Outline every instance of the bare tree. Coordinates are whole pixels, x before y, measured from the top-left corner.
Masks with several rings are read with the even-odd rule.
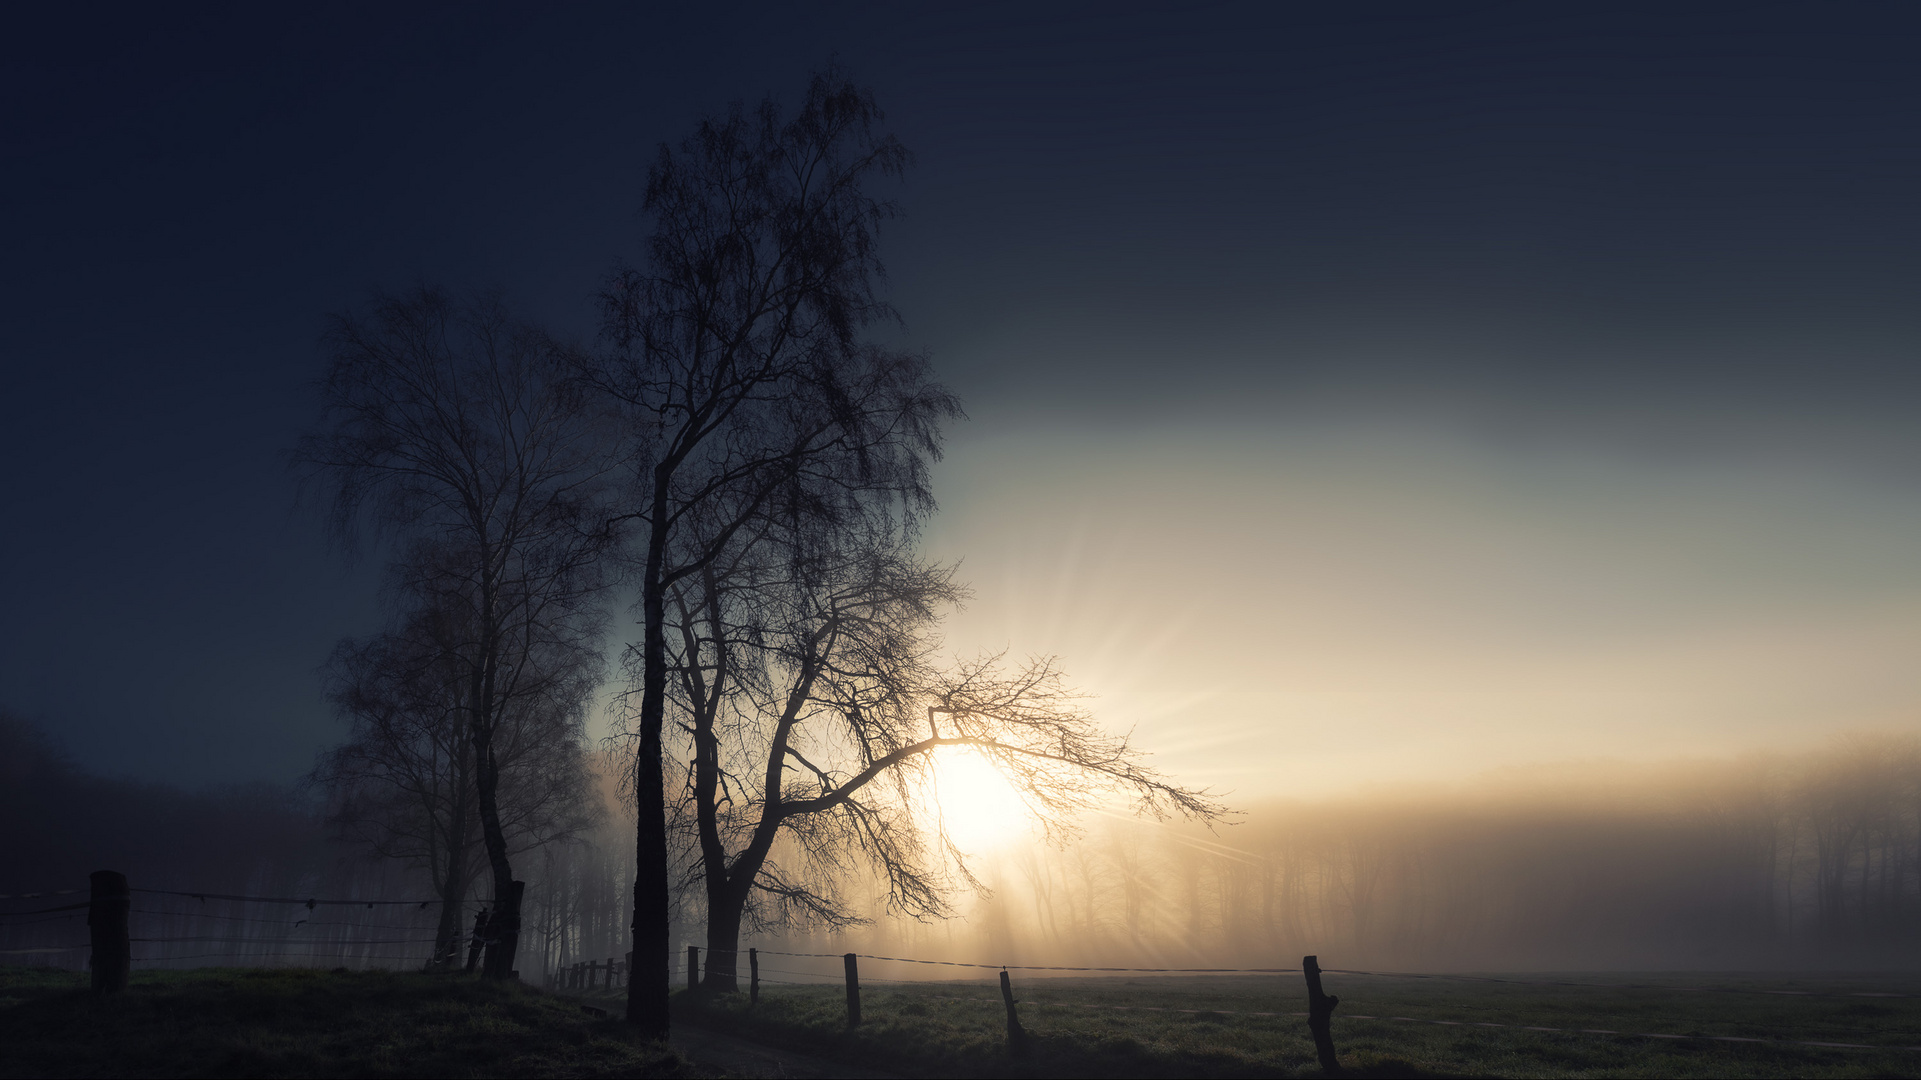
[[[603,623],[601,553],[611,539],[600,504],[613,463],[607,434],[570,375],[578,366],[568,351],[539,329],[512,318],[496,298],[459,300],[425,287],[407,296],[378,298],[370,319],[338,316],[325,340],[334,357],[321,387],[325,412],[322,427],[302,440],[295,459],[328,494],[338,535],[350,538],[363,521],[434,556],[412,559],[411,588],[441,611],[460,611],[461,638],[447,649],[467,687],[460,702],[475,773],[476,809],[493,882],[495,908],[486,973],[498,979],[512,976],[522,886],[513,880],[508,837],[499,807],[502,765],[496,734],[516,702],[553,695],[547,670],[534,657],[596,650]]]
[[[965,595],[948,570],[913,559],[907,539],[875,513],[861,528],[797,528],[781,520],[735,534],[740,547],[670,590],[670,714],[687,745],[688,779],[677,822],[692,839],[688,876],[701,883],[708,921],[707,987],[724,991],[735,986],[741,926],[810,922],[839,927],[860,920],[835,890],[850,871],[866,870],[885,882],[889,907],[914,918],[945,915],[952,885],[973,883],[964,854],[949,838],[935,789],[939,752],[969,751],[988,758],[1047,829],[1071,829],[1074,813],[1121,793],[1147,812],[1212,818],[1221,810],[1205,793],[1175,786],[1147,767],[1127,740],[1104,733],[1049,659],[1006,671],[995,657],[943,669],[935,660],[938,620]]]
[[[626,1018],[651,1035],[666,1034],[671,892],[662,749],[667,677],[665,614],[671,589],[722,556],[739,530],[773,511],[826,522],[843,514],[849,501],[886,491],[906,520],[931,508],[926,463],[938,453],[938,424],[958,414],[956,399],[935,384],[925,358],[864,343],[860,333],[889,310],[878,298],[877,229],[894,209],[865,190],[871,180],[900,174],[908,155],[895,139],[875,131],[882,116],[868,93],[833,71],[814,78],[801,108],[788,118],[773,101],[702,123],[677,149],[663,147],[649,175],[645,207],[655,220],[646,268],[617,276],[604,297],[612,355],[598,368],[598,384],[624,410],[640,461],[637,503],[630,512],[645,538],[636,572],[642,633],[633,784],[638,816],[634,920],[636,977],[631,981]]]
[[[475,636],[462,622],[472,611],[465,604],[449,610],[430,606],[409,612],[398,629],[369,640],[342,640],[329,665],[329,700],[351,726],[349,740],[323,755],[310,779],[328,791],[330,820],[339,833],[368,845],[376,854],[426,868],[442,904],[432,964],[443,967],[455,958],[464,929],[463,908],[477,874],[488,863],[481,836],[476,762],[468,735],[470,680],[461,648]],[[603,809],[593,793],[582,750],[583,707],[599,676],[599,656],[583,649],[535,648],[521,662],[536,669],[529,690],[501,704],[490,745],[499,773],[495,804],[509,856],[582,834],[596,824]]]

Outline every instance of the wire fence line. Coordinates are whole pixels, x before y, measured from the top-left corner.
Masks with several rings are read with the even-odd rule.
[[[851,966],[841,971],[807,971],[759,965],[759,956],[801,959],[871,961],[942,966],[962,970],[1012,972],[1158,973],[1212,975],[1268,975],[1300,973],[1303,968],[1154,968],[1089,965],[1003,965],[862,953],[811,952],[757,948],[713,951],[724,955],[746,953],[755,958],[754,983],[813,992],[847,982],[850,999],[860,984],[880,984],[892,990],[909,992],[912,998],[1007,1010],[1011,1019],[1017,1005],[1023,1010],[1077,1009],[1294,1021],[1313,1017],[1311,1012],[1047,1000],[1015,999],[1004,983],[1001,998],[912,993],[911,987],[936,988],[939,981],[876,978]],[[1921,1053],[1921,1045],[1857,1041],[1863,1034],[1840,1032],[1829,1038],[1792,1038],[1784,1034],[1734,1035],[1649,1031],[1637,1026],[1661,1020],[1614,1015],[1585,1017],[1590,1026],[1549,1025],[1474,1019],[1445,1019],[1377,1010],[1365,1013],[1349,1011],[1339,1014],[1342,1021],[1414,1024],[1537,1033],[1545,1035],[1686,1041],[1731,1047],[1742,1045],[1904,1053]],[[1789,990],[1560,979],[1532,979],[1435,972],[1401,972],[1325,968],[1319,973],[1373,979],[1452,980],[1519,987],[1577,988],[1582,990],[1832,998],[1915,999],[1921,995],[1883,991]],[[672,966],[677,974],[687,971],[677,953]],[[1046,994],[1064,992],[1048,980]]]
[[[92,903],[83,901],[78,903],[37,909],[27,911],[7,912],[0,913],[0,918],[12,918],[33,915],[88,909]]]
[[[129,889],[133,893],[186,897],[205,901],[209,900],[277,904],[297,904],[312,908],[323,905],[360,906],[371,908],[378,906],[413,906],[422,909],[441,901],[433,898],[422,900],[381,900],[268,897],[146,889]]]
[[[150,963],[160,961],[230,958],[247,959],[260,959],[252,954],[227,952],[216,952],[157,958],[132,958],[132,963]],[[424,964],[433,958],[427,955],[390,958],[399,962]],[[299,956],[314,957],[319,956],[332,957],[338,954],[324,953],[286,954]],[[321,966],[317,964],[308,966],[316,967]]]
[[[1551,979],[1533,979],[1439,972],[1410,972],[1323,968],[1324,973],[1383,978],[1460,981],[1521,986],[1546,986],[1684,993],[1706,993],[1809,997],[1852,997],[1902,999],[1921,999],[1921,994],[1868,991],[1838,991],[1689,986],[1677,986],[1649,983],[1620,983]],[[1079,972],[1157,974],[1300,974],[1301,967],[1234,968],[1230,967],[1126,967],[1117,966],[997,964],[901,957],[853,952],[858,959],[996,971]],[[759,955],[838,960],[849,954],[754,949]],[[702,951],[744,955],[748,949]]]
[[[315,894],[293,895],[179,889],[129,888],[122,884],[112,918],[125,920],[125,944],[141,952],[126,961],[149,966],[222,960],[254,964],[320,960],[364,966],[396,967],[430,959],[411,955],[422,945],[435,945],[439,900]],[[93,944],[69,943],[85,916],[88,936],[92,936],[95,909],[102,895],[77,902],[0,910],[0,958],[68,966],[83,963]],[[80,889],[0,893],[0,898],[18,904],[82,893]],[[369,915],[365,921],[351,917],[356,909]],[[334,917],[314,917],[325,907]],[[390,912],[386,919],[371,915],[376,911]],[[461,923],[471,905],[462,904]],[[181,947],[203,946],[189,953]],[[232,946],[212,951],[204,946]],[[274,916],[275,906],[287,912]],[[464,931],[457,940],[466,946]]]
[[[324,921],[301,919],[290,922],[286,918],[268,919],[203,913],[187,911],[168,911],[134,908],[131,913],[173,917],[183,917],[200,918],[218,921],[243,922],[279,926],[338,927],[351,927],[361,929],[391,929],[398,930],[419,929],[419,923],[399,924],[378,924]]]
[[[1881,1044],[1778,1037],[1740,1036],[1653,1032],[1611,1028],[1550,1026],[1350,1012],[1341,1014],[1343,1020],[1404,1023],[1559,1034],[1773,1046],[1785,1046],[1909,1053],[1921,1052],[1921,1045]],[[1246,1010],[1212,1007],[1187,1007],[1058,1001],[1020,1000],[1015,1003],[1025,1008],[1095,1010],[1201,1016],[1228,1016],[1290,1020],[1310,1017],[1308,1011]],[[1000,1009],[1006,1003],[996,998],[919,994],[915,999],[943,1001]],[[790,980],[762,978],[762,983],[810,989],[834,985],[836,978],[820,973],[821,982],[794,982]],[[920,985],[926,984],[862,978],[862,982]],[[762,968],[780,974],[812,975],[817,974]],[[1609,984],[1569,983],[1560,985],[1605,987]]]
[[[439,936],[363,937],[351,932],[416,931],[434,900],[264,896],[134,888],[121,896],[119,912],[179,924],[194,920],[285,927],[298,936],[254,937],[167,932],[122,938],[129,944],[147,946],[230,945],[236,948],[187,953],[165,950],[130,960],[145,965],[214,960],[261,962],[351,960],[380,965],[427,964],[433,956],[395,948],[438,944]],[[1920,994],[1865,990],[1783,989],[1513,977],[1444,972],[1410,972],[1321,968],[1308,964],[1310,979],[1317,973],[1371,979],[1448,980],[1506,986],[1663,993],[1753,995],[1799,998],[1916,999]],[[709,955],[756,956],[911,965],[965,972],[1013,972],[1104,975],[1150,974],[1275,976],[1303,973],[1303,967],[1152,967],[1085,964],[1000,964],[864,953],[841,953],[752,948],[708,951]],[[1766,1036],[1652,1032],[1602,1026],[1576,1027],[1343,1012],[1341,1020],[1418,1024],[1558,1034],[1858,1050],[1921,1052],[1921,1047],[1853,1041],[1808,1039]],[[1002,983],[1005,999],[920,995],[932,1000],[1006,1006],[1011,1019],[1016,1003],[1035,1009],[1079,1009],[1292,1020],[1312,1013],[1076,1001],[1016,1001]],[[365,910],[411,908],[402,924],[308,919],[263,918],[208,908],[214,904],[296,905],[311,913],[322,905]],[[851,991],[857,982],[853,963],[844,972],[759,968],[755,980],[775,986],[813,988],[832,986],[846,977]],[[0,913],[0,931],[53,922],[75,922],[93,901]],[[586,986],[614,988],[616,970],[624,977],[632,963],[626,962],[575,964],[570,987],[567,968],[548,973],[549,986],[577,988],[586,969]],[[0,950],[0,957],[65,957],[89,950],[90,944],[46,944]],[[131,893],[194,900],[196,904],[133,908]],[[876,978],[867,973],[857,980],[896,987],[926,986],[939,980]],[[45,894],[13,894],[11,898],[26,900]],[[682,970],[678,954],[669,968]],[[606,971],[604,984],[592,973]],[[698,980],[697,966],[686,972]]]
[[[897,957],[874,954],[853,953],[860,959],[929,965],[991,970],[1102,972],[1114,973],[1267,974],[1300,973],[1300,968],[1159,968],[1137,967],[998,964]],[[796,957],[839,959],[848,954],[786,952],[774,950],[756,950],[763,954]],[[742,950],[725,950],[737,954]]]

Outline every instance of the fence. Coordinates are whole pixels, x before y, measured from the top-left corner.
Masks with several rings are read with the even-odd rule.
[[[0,930],[12,935],[24,927],[86,926],[88,942],[0,949],[0,963],[86,954],[95,991],[123,990],[133,964],[161,966],[213,959],[270,964],[296,959],[356,962],[361,966],[424,966],[433,956],[437,900],[279,897],[131,888],[123,874],[94,872],[85,900],[76,889],[0,895],[0,903],[39,902],[30,908],[0,911]],[[1013,974],[1302,975],[1308,1011],[1290,1012],[1062,1002],[1026,1003],[1033,1008],[1081,1008],[1305,1019],[1324,1069],[1338,1069],[1332,1024],[1340,999],[1324,992],[1322,976],[1457,981],[1519,987],[1580,987],[1690,994],[1745,994],[1778,997],[1918,998],[1907,993],[1690,986],[1321,968],[1315,955],[1304,957],[1300,967],[1198,968],[993,964],[848,952],[804,952],[747,948],[749,1004],[759,1003],[762,982],[790,986],[844,984],[848,1026],[861,1024],[861,961],[998,974],[998,998],[958,999],[1003,1005],[1010,1052],[1022,1053],[1027,1039],[1014,996]],[[1349,1013],[1346,1019],[1701,1042],[1920,1052],[1921,1046],[1774,1037],[1669,1033]],[[612,990],[630,982],[634,955],[581,962],[547,973],[546,986],[552,990]],[[690,945],[667,977],[684,976],[690,992],[713,987],[713,967],[703,980],[700,947]],[[813,960],[838,961],[838,971],[800,970]],[[476,921],[468,967],[484,939]],[[802,962],[792,967],[762,967],[763,955],[783,963]],[[272,926],[277,937],[244,930]],[[870,978],[869,983],[925,982]]]
[[[1026,1034],[1017,1009],[1085,1009],[1297,1020],[1305,1020],[1322,1067],[1332,1073],[1339,1069],[1332,1025],[1341,998],[1324,992],[1323,974],[1360,979],[1401,979],[1464,982],[1519,988],[1576,987],[1615,991],[1644,991],[1668,994],[1743,995],[1770,998],[1921,999],[1921,994],[1874,991],[1831,991],[1515,978],[1449,973],[1379,971],[1320,967],[1317,956],[1303,957],[1301,966],[1249,968],[991,964],[862,953],[797,952],[754,947],[738,951],[747,957],[749,1003],[758,1004],[762,984],[794,988],[845,985],[847,1026],[860,1025],[862,981],[897,987],[925,984],[927,980],[875,978],[861,974],[861,961],[981,971],[998,974],[998,997],[946,997],[941,1000],[1001,1006],[1005,1011],[1009,1052],[1019,1055],[1025,1048]],[[1306,1011],[1254,1010],[1018,1000],[1011,981],[1016,972],[1056,975],[1300,975],[1304,982]],[[1569,1035],[1699,1042],[1709,1044],[1921,1052],[1921,1045],[1775,1037],[1643,1031],[1610,1027],[1581,1027],[1348,1012],[1340,1013],[1344,1019]],[[701,948],[686,946],[684,965],[678,955],[669,978],[677,982],[683,977],[690,993],[709,987],[701,971]],[[839,970],[806,970],[808,960],[827,961]],[[802,962],[790,967],[763,966],[762,957],[776,958],[776,963]]]
[[[155,968],[223,960],[250,967],[301,961],[314,966],[398,967],[424,964],[432,958],[439,915],[437,900],[266,896],[135,888],[120,873],[94,872],[84,901],[76,889],[0,895],[0,928],[9,947],[0,948],[0,963],[38,962],[67,967],[84,958],[98,990],[123,988],[132,965]],[[36,900],[43,902],[24,909],[13,905]],[[85,941],[75,940],[84,926]]]
[[[628,973],[631,967],[632,953],[628,952],[625,959],[608,958],[605,962],[595,961],[578,962],[549,974],[547,984],[551,989],[592,990],[598,986],[608,989],[627,985]]]
[[[125,984],[110,973],[137,965],[147,969],[221,962],[247,966],[282,965],[420,968],[434,959],[441,903],[439,899],[329,898],[133,888],[119,873],[104,871],[94,874],[90,890],[67,889],[0,894],[0,963],[36,962],[71,967],[84,960],[109,990]],[[549,989],[608,989],[626,984],[630,956],[561,965],[542,974]],[[463,929],[446,961],[458,962],[461,947],[470,950],[469,967],[487,938],[484,905],[466,904],[455,923]]]

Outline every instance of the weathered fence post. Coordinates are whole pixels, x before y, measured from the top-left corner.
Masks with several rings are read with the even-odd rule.
[[[699,970],[699,947],[690,945],[687,949],[687,968],[688,988],[690,992],[697,991],[700,985]]]
[[[748,952],[750,968],[750,1006],[757,1004],[759,983],[757,948],[750,948]]]
[[[475,917],[466,965],[466,972],[471,974],[476,969],[484,947],[489,919],[489,910],[483,906]]]
[[[856,954],[850,952],[843,956],[844,961],[848,1017],[848,1025],[851,1027],[860,1025],[861,1017],[859,989]]]
[[[605,988],[611,990],[615,987],[616,961],[615,957],[609,957],[606,961],[605,972],[606,970]]]
[[[130,936],[129,931],[130,891],[126,875],[113,871],[95,871],[90,876],[91,893],[88,918],[91,946],[92,989],[97,993],[117,993],[127,988],[130,966]]]
[[[1019,1020],[1016,1009],[1016,1000],[1013,996],[1009,974],[1004,968],[1000,973],[1000,987],[1007,1014],[1007,1026],[1009,1050],[1011,1054],[1018,1056],[1026,1051],[1026,1034]]]
[[[1341,1072],[1331,1034],[1331,1015],[1339,1000],[1337,996],[1325,995],[1321,980],[1321,970],[1316,956],[1305,956],[1302,962],[1309,998],[1309,1016],[1308,1021],[1322,1069],[1329,1074],[1337,1074]]]

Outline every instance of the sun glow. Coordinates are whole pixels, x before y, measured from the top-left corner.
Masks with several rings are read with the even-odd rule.
[[[929,818],[940,823],[950,840],[966,854],[980,854],[1021,841],[1032,834],[1034,822],[1021,799],[999,770],[977,751],[965,749],[942,749],[935,758],[933,782],[924,797],[928,805]]]

